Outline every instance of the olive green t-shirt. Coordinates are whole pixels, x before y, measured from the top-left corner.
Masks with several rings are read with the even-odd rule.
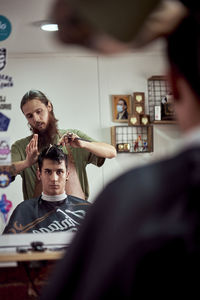
[[[105,158],[99,157],[84,149],[80,148],[74,148],[70,147],[74,159],[77,172],[84,193],[87,199],[89,195],[89,189],[88,180],[86,172],[86,166],[91,163],[99,167],[103,165]],[[20,172],[22,179],[22,184],[24,200],[33,198],[35,189],[36,175],[37,164],[35,164],[28,168],[27,168]],[[11,150],[12,162],[22,161],[26,159],[26,152],[25,150],[32,137],[32,135],[25,138],[21,139],[17,141],[12,145]],[[96,141],[91,138],[82,132],[78,130],[72,129],[65,130],[59,130],[59,134],[55,138],[54,142],[56,145],[61,136],[68,132],[72,132],[79,136],[79,137],[89,141]],[[69,154],[65,146],[61,149],[67,154]]]

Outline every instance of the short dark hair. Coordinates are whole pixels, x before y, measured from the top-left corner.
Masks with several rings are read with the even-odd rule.
[[[39,154],[38,159],[38,166],[40,171],[41,171],[44,159],[49,159],[53,161],[56,161],[57,163],[61,163],[61,161],[65,161],[66,169],[68,165],[67,160],[67,156],[62,150],[60,146],[56,145],[49,145],[51,146],[47,147]]]
[[[198,97],[200,97],[200,18],[199,14],[195,13],[196,12],[191,12],[191,14],[185,18],[173,33],[171,33],[167,39],[167,43],[168,57],[171,64],[173,66],[182,74]]]

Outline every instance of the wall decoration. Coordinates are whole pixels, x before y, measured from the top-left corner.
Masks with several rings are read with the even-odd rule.
[[[140,117],[140,123],[145,126],[149,125],[150,121],[150,116],[146,114],[142,115]]]
[[[11,33],[12,28],[11,23],[5,16],[1,15],[0,16],[0,41],[2,41],[8,38]]]
[[[0,48],[0,71],[3,70],[6,64],[6,48]]]
[[[112,145],[116,148],[118,153],[138,153],[153,152],[153,128],[150,124],[150,116],[147,114],[145,114],[145,92],[133,92],[133,103],[132,107],[133,107],[132,111],[128,115],[128,126],[115,126],[111,127],[111,137]],[[117,113],[123,108],[118,108],[119,105],[123,105],[119,102],[123,99],[124,95],[113,95],[112,98],[113,110],[114,118],[117,122]],[[126,95],[130,98],[130,107],[131,105],[131,100],[130,95]]]
[[[153,150],[153,128],[151,125],[147,126],[125,126],[121,125],[123,126],[115,126],[111,127],[111,139],[112,145],[116,148],[119,153],[139,153],[152,152]]]
[[[117,151],[120,152],[130,152],[130,144],[128,143],[119,143],[121,144],[117,144]]]
[[[145,96],[144,92],[134,92],[133,95],[133,113],[136,114],[142,115],[144,114],[145,106]]]
[[[10,165],[11,163],[11,155],[10,146],[9,137],[0,137],[0,165]]]
[[[8,172],[4,171],[5,172],[0,172],[0,188],[4,188],[8,186],[11,182],[11,178],[12,179],[10,174]]]
[[[155,105],[154,108],[154,120],[159,121],[161,120],[161,105]]]
[[[6,103],[6,96],[0,96],[0,110],[11,110],[12,106],[11,103]]]
[[[159,123],[165,122],[170,123],[176,123],[175,118],[176,120],[173,104],[173,96],[171,92],[171,87],[166,77],[167,76],[163,76],[157,75],[159,76],[153,76],[148,79],[148,101],[150,118],[151,122],[155,121]]]
[[[129,114],[128,123],[128,124],[133,126],[140,125],[140,118],[139,114],[131,114],[130,116]]]
[[[2,89],[6,87],[13,87],[14,84],[13,81],[12,77],[8,75],[2,74],[0,74],[0,89]]]
[[[134,104],[134,113],[138,113],[139,115],[144,114],[144,104]]]
[[[174,101],[174,100],[173,96],[171,92],[167,92],[169,93],[167,94],[162,98],[161,103],[161,120],[174,120],[175,118]]]
[[[145,96],[144,92],[134,92],[133,94],[133,98],[135,103],[139,103],[140,104],[145,102]]]
[[[131,106],[131,95],[112,95],[112,107],[113,121],[116,122],[124,122],[128,123],[128,118],[132,111]]]
[[[0,111],[0,131],[7,131],[10,121],[10,119],[2,113]]]
[[[2,213],[5,224],[6,223],[8,218],[8,214],[12,207],[12,203],[9,199],[8,201],[6,194],[3,194],[0,199],[0,212]]]

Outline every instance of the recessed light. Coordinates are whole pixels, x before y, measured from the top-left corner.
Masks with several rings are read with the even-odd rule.
[[[58,31],[58,26],[59,25],[50,23],[48,24],[43,24],[40,26],[42,30],[47,31]]]
[[[58,30],[58,25],[51,20],[40,20],[42,21],[38,21],[31,23],[33,26],[41,29],[45,31],[58,31],[59,29]]]

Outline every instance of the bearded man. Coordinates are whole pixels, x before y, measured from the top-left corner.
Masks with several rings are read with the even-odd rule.
[[[15,174],[20,173],[22,180],[24,200],[39,196],[41,193],[41,183],[37,181],[37,177],[36,175],[38,154],[46,147],[52,144],[59,144],[63,146],[62,148],[63,152],[67,154],[69,158],[69,168],[71,176],[66,185],[66,193],[83,199],[87,199],[89,195],[89,190],[86,169],[87,164],[91,163],[99,167],[103,165],[105,158],[112,158],[116,156],[116,151],[114,147],[106,143],[97,142],[79,130],[73,129],[62,130],[57,127],[57,120],[54,115],[52,103],[48,99],[41,91],[35,90],[31,90],[23,96],[21,103],[21,109],[27,120],[33,135],[31,135],[19,140],[14,143],[11,148],[12,162],[15,167]]]

